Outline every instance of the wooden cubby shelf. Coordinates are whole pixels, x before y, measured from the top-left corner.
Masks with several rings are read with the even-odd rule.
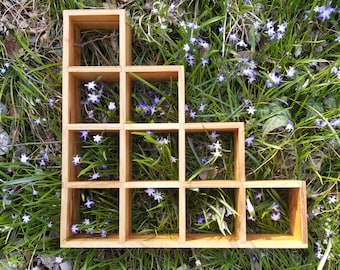
[[[306,187],[304,181],[290,180],[268,180],[246,181],[245,173],[244,123],[232,122],[217,122],[185,123],[185,75],[183,66],[131,66],[131,32],[128,18],[123,10],[68,10],[64,13],[63,58],[63,118],[62,191],[60,241],[61,247],[76,248],[307,248],[307,230]],[[149,131],[166,135],[172,140],[178,154],[178,172],[165,179],[134,179],[133,169],[135,165],[132,157],[134,145],[139,143],[136,134]],[[148,188],[152,188],[166,191],[172,194],[177,211],[176,229],[170,230],[165,234],[138,234],[139,223],[144,222],[134,215],[134,209],[139,202],[134,200],[134,194]],[[229,174],[217,174],[209,179],[208,175],[203,179],[189,170],[194,165],[185,163],[190,149],[187,143],[191,135],[197,136],[201,133],[209,133],[216,131],[224,135],[232,151],[225,162],[230,167]],[[207,192],[224,192],[230,199],[236,213],[232,219],[232,227],[229,234],[224,235],[218,232],[200,233],[191,230],[189,211],[195,204],[196,189],[201,189]],[[135,117],[133,109],[137,102],[134,98],[134,86],[136,81],[152,83],[164,83],[173,87],[174,107],[169,107],[170,118],[167,122],[151,123]],[[286,229],[282,231],[257,231],[247,216],[247,192],[253,192],[259,189],[269,193],[282,193],[285,213]],[[112,86],[112,93],[117,99],[117,118],[101,122],[85,122],[81,106],[83,99],[80,86],[87,82],[99,79]],[[111,171],[102,179],[87,182],[86,176],[79,176],[79,167],[72,164],[75,156],[88,146],[81,141],[79,133],[86,130],[89,135],[98,133],[107,135],[105,158],[110,159]],[[72,233],[72,224],[79,224],[88,209],[82,204],[86,196],[101,197],[110,213],[110,229],[104,237],[99,234]],[[91,65],[84,60],[84,51],[83,36],[92,31],[117,38],[116,50],[111,64]],[[115,144],[115,151],[108,151],[111,144]],[[112,201],[105,200],[106,196],[116,198]]]

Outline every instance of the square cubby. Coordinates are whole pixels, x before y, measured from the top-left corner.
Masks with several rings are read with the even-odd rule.
[[[69,61],[68,65],[73,66],[116,66],[120,65],[120,46],[125,45],[120,42],[122,40],[120,32],[124,23],[125,15],[123,10],[94,10],[93,12],[86,14],[82,13],[81,10],[65,11],[64,14],[64,34],[68,39],[64,40],[64,45],[69,45],[66,47],[69,54]]]
[[[145,239],[159,236],[160,235],[164,235],[177,237],[179,233],[179,198],[178,189],[174,188],[173,189],[155,188],[146,188],[142,189],[130,189],[131,195],[131,237],[138,235],[139,236],[144,236]]]
[[[220,130],[206,130],[202,129],[201,131],[196,130],[195,132],[188,130],[186,132],[185,148],[186,168],[186,181],[201,180],[235,180],[235,172],[234,135],[233,133]]]
[[[73,217],[71,221],[69,230],[70,230],[72,237],[78,238],[86,236],[87,237],[99,238],[116,237],[119,232],[119,189],[72,189],[68,192],[72,193],[73,202],[68,207],[72,208]]]
[[[290,232],[289,201],[289,189],[285,188],[276,189],[272,188],[254,188],[252,189],[247,189],[247,199],[246,203],[247,211],[247,234],[289,234]]]
[[[246,234],[246,238],[250,245],[254,245],[254,247],[260,247],[267,246],[269,242],[275,247],[290,247],[284,243],[291,241],[292,244],[303,247],[307,245],[307,217],[305,181],[292,180],[288,181],[284,180],[263,180],[261,181],[247,181],[246,183]]]
[[[70,72],[68,85],[69,87],[69,121],[72,123],[120,123],[119,113],[120,111],[119,96],[120,87],[119,82],[119,73],[114,71],[96,71]]]
[[[72,167],[75,169],[76,175],[70,178],[76,181],[119,181],[119,132],[117,131],[108,132],[98,131],[81,130],[79,131],[71,131],[71,137],[72,143],[75,144],[75,149],[70,162]]]
[[[127,120],[136,123],[175,123],[179,122],[179,89],[181,84],[178,81],[178,70],[175,68],[169,70],[165,69],[163,72],[161,66],[157,71],[151,72],[145,67],[144,71],[140,71],[140,67],[136,68],[131,68],[127,69],[132,71],[126,73],[127,95],[128,102],[127,107]]]
[[[240,216],[238,207],[237,198],[239,190],[231,188],[199,188],[189,189],[186,189],[186,219],[187,241],[194,240],[206,240],[210,237],[210,240],[217,239],[221,239],[233,241],[239,240],[239,216]]]
[[[159,131],[139,131],[129,133],[130,139],[130,152],[129,162],[131,162],[131,180],[178,180],[179,169],[178,168],[179,161],[178,156],[178,133],[174,132],[167,132],[157,130]]]
[[[75,47],[79,47],[80,53],[80,65],[85,66],[119,66],[119,29],[98,29],[80,30],[80,34],[79,43],[74,44]]]

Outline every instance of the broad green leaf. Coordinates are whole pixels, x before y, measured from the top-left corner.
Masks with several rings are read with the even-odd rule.
[[[278,128],[283,127],[287,125],[290,118],[285,114],[278,114],[280,115],[276,115],[266,120],[263,126],[263,133],[266,134]]]
[[[327,97],[324,101],[324,105],[330,108],[337,108],[337,102],[334,96],[331,96]]]

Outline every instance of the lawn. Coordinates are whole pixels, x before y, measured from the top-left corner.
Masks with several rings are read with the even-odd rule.
[[[134,1],[56,0],[3,0],[0,4],[0,193],[0,269],[7,269],[268,269],[338,269],[340,258],[339,216],[340,142],[340,8],[335,1],[243,0]],[[308,249],[230,249],[80,249],[60,248],[62,104],[63,9],[123,8],[130,18],[132,31],[132,65],[183,65],[185,70],[185,122],[245,122],[246,180],[301,180],[307,183]],[[132,149],[132,176],[134,180],[152,179],[173,180],[178,178],[178,136],[172,132],[156,133],[148,130],[130,133]],[[186,148],[186,179],[194,180],[232,179],[233,140],[229,133],[211,131],[188,133]],[[186,223],[191,232],[232,234],[237,213],[234,208],[235,194],[228,189],[188,189],[188,219]],[[137,234],[178,233],[178,193],[170,189],[131,189],[132,198],[143,203],[132,208],[132,231]],[[72,134],[81,138],[80,151],[71,161],[79,170],[78,181],[119,180],[118,134],[84,131]],[[131,93],[132,120],[144,123],[156,122],[171,123],[178,121],[176,83],[172,81],[152,84],[140,78],[135,78]],[[247,192],[247,233],[285,233],[289,229],[287,211],[287,189],[249,188]],[[118,230],[118,193],[114,190],[79,190],[80,222],[72,225],[72,233],[97,234],[104,238]],[[80,83],[80,118],[85,123],[119,123],[119,83],[94,78]],[[118,32],[83,31],[80,39],[81,65],[118,65]]]

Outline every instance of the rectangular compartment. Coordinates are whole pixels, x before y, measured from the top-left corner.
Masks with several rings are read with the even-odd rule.
[[[131,143],[130,154],[131,156],[127,158],[131,161],[131,173],[133,180],[178,180],[178,133],[173,133],[157,131],[148,131],[144,131],[132,132],[129,134]]]
[[[118,131],[108,132],[96,131],[82,130],[80,131],[72,131],[71,134],[75,148],[70,166],[74,168],[76,171],[75,175],[71,176],[70,180],[79,181],[119,181],[119,135]]]
[[[126,56],[120,54],[121,46],[126,50],[126,38],[125,33],[128,26],[125,20],[125,10],[93,10],[85,13],[79,10],[64,11],[64,47],[67,55],[69,66],[91,65],[95,66],[106,65],[110,66],[124,64],[121,60]],[[92,59],[91,55],[95,56]]]
[[[71,189],[70,192],[74,198],[73,205],[69,205],[69,206],[75,214],[71,221],[71,225],[68,229],[70,232],[71,238],[91,238],[95,239],[98,238],[117,237],[119,232],[119,189]]]
[[[186,132],[186,177],[187,181],[198,180],[235,180],[234,171],[235,165],[234,146],[233,133],[213,130],[203,130],[200,132]]]
[[[183,87],[181,82],[179,82],[179,70],[176,66],[172,67],[165,67],[161,66],[156,69],[155,67],[149,68],[150,67],[127,68],[126,78],[125,76],[126,84],[127,105],[126,109],[127,121],[138,123],[175,123],[179,122],[179,95]]]
[[[235,218],[238,214],[236,209],[235,198],[235,189],[211,188],[195,188],[195,189],[186,189],[186,211],[187,233],[188,235],[193,234],[219,234],[222,236],[233,235],[235,231]]]
[[[119,73],[112,69],[111,70],[105,69],[101,70],[96,68],[90,69],[83,68],[69,73],[68,92],[70,97],[68,101],[69,121],[71,123],[119,123],[120,119],[119,109],[120,105],[119,94],[120,87],[119,80]]]
[[[290,232],[289,201],[289,189],[281,188],[283,189],[258,188],[260,189],[247,189],[247,234],[289,234]]]
[[[119,66],[119,31],[116,29],[91,29],[89,30],[81,30],[80,33],[79,43],[74,43],[74,47],[80,47],[74,50],[80,50],[80,66]]]
[[[307,247],[307,220],[306,197],[305,182],[294,180],[264,180],[260,181],[246,181],[246,190],[249,202],[247,208],[247,234],[246,238],[250,245],[257,247],[288,248],[294,247],[299,248]]]
[[[161,235],[178,238],[179,228],[179,200],[178,189],[144,188],[146,189],[130,189],[131,195],[132,208],[131,215],[131,236],[143,236],[145,240]]]

